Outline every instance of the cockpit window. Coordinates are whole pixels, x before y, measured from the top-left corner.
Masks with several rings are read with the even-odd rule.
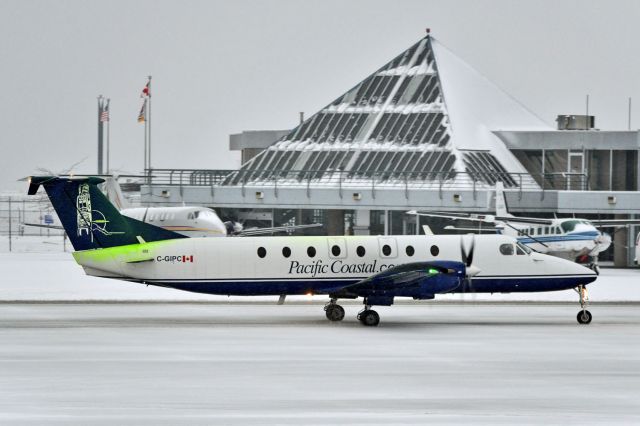
[[[582,224],[587,225],[591,225],[588,221],[580,220],[569,220],[561,223],[561,226],[564,233],[572,232],[574,230],[577,225]]]
[[[526,254],[522,248],[518,245],[516,245],[516,254],[519,255],[524,255]]]
[[[514,253],[514,248],[513,244],[501,244],[499,248],[500,253],[504,255],[513,255]]]
[[[527,253],[525,254],[530,254],[532,251],[532,249],[530,248],[525,244],[519,242],[517,243],[516,243],[518,250],[518,253],[516,254],[522,254]],[[524,253],[521,253],[519,251],[520,250],[524,251]]]

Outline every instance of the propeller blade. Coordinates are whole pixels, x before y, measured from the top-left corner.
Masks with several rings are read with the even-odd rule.
[[[473,233],[472,236],[471,245],[467,260],[466,266],[469,267],[472,265],[473,261],[474,252],[475,244],[475,236]]]

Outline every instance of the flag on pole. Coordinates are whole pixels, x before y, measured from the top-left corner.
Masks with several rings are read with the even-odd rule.
[[[100,121],[102,122],[106,122],[110,121],[109,111],[109,107],[110,99],[107,99],[107,100],[102,109],[102,111],[100,115]]]
[[[138,123],[142,123],[146,121],[146,113],[147,99],[144,99],[140,112],[137,119]]]
[[[140,96],[141,98],[145,98],[150,97],[150,81],[148,81],[142,91]]]

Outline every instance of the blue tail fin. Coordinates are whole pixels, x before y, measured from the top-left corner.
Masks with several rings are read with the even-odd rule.
[[[30,178],[29,195],[35,194],[40,186],[43,186],[75,250],[83,250],[112,247],[138,243],[181,238],[185,236],[124,216],[113,206],[97,186],[105,180],[96,177],[80,178],[63,178],[48,176],[38,176]]]

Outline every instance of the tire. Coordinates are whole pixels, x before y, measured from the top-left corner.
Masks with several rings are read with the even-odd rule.
[[[578,323],[583,324],[589,324],[592,320],[592,315],[588,310],[584,310],[577,313],[577,319]]]
[[[345,313],[344,309],[339,305],[331,305],[333,306],[329,306],[326,310],[326,315],[327,319],[333,322],[341,321],[344,319]]]
[[[368,310],[368,311],[363,312],[360,317],[360,320],[363,325],[368,326],[378,326],[379,322],[380,322],[380,318],[377,312],[372,310]]]

